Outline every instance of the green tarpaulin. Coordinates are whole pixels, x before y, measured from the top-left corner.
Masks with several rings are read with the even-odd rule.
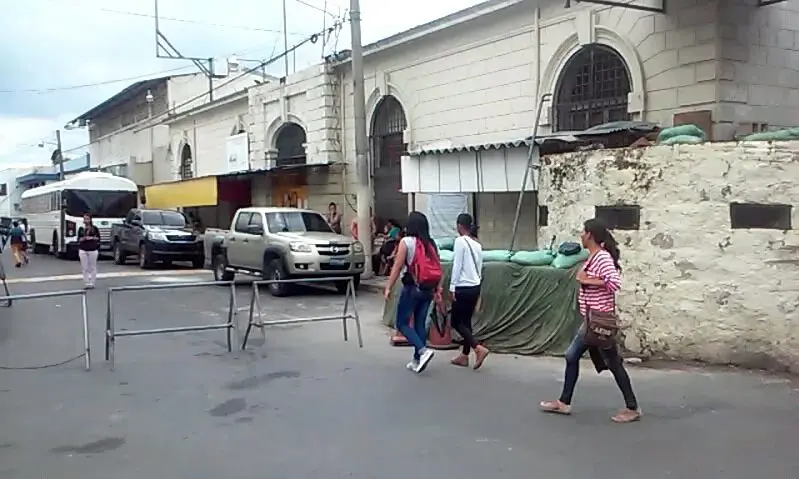
[[[564,352],[580,323],[580,319],[576,309],[577,282],[573,279],[577,269],[563,270],[545,266],[541,267],[523,266],[512,263],[486,263],[484,267],[481,303],[473,321],[475,336],[491,350],[497,352],[529,355],[536,354],[560,354]],[[396,284],[394,293],[384,309],[383,323],[392,328],[395,322],[396,302],[401,284]],[[451,264],[443,264],[446,285],[448,285]]]

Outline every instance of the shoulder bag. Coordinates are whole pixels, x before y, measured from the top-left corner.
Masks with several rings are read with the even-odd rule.
[[[609,349],[613,347],[617,344],[618,334],[621,328],[619,319],[615,311],[610,311],[606,312],[593,310],[589,308],[586,312],[585,320],[586,324],[586,330],[584,338],[584,344],[602,349]],[[594,262],[592,260],[583,270],[587,272],[588,267]],[[586,286],[581,284],[581,287],[585,292]]]

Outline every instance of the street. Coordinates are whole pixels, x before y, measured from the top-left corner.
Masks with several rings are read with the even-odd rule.
[[[221,478],[466,478],[716,478],[736,479],[799,477],[795,438],[799,425],[799,382],[755,372],[690,368],[659,370],[632,366],[629,371],[645,415],[641,423],[615,425],[608,418],[623,402],[609,373],[598,376],[584,363],[571,417],[543,415],[537,409],[540,400],[557,398],[563,375],[563,359],[491,355],[480,372],[449,366],[450,352],[438,352],[427,372],[417,376],[404,369],[411,350],[388,346],[388,332],[379,324],[383,298],[376,294],[360,293],[357,302],[364,329],[365,348],[359,350],[351,324],[349,342],[343,342],[340,322],[273,327],[263,336],[255,330],[247,351],[226,352],[224,331],[118,338],[115,371],[109,370],[102,357],[107,286],[111,285],[211,281],[209,272],[188,269],[145,272],[134,265],[116,266],[107,258],[99,264],[98,289],[88,292],[93,360],[93,370],[86,373],[80,360],[56,367],[32,370],[0,370],[0,477],[5,479],[56,478],[60,479]],[[0,309],[0,367],[36,366],[59,362],[82,353],[82,334],[78,297],[15,302],[12,308]],[[114,296],[118,329],[139,329],[225,322],[228,290],[213,286],[194,289],[129,292]],[[79,263],[34,255],[28,268],[12,268],[9,253],[3,255],[12,294],[80,289]],[[269,319],[329,315],[339,311],[344,297],[326,290],[307,288],[295,297],[277,299],[264,294],[263,308]],[[250,287],[240,287],[237,296],[239,325],[245,325]]]

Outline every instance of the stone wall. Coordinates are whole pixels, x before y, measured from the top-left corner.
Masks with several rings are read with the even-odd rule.
[[[626,346],[634,352],[741,365],[799,371],[799,234],[793,230],[757,229],[731,229],[730,203],[793,203],[799,196],[799,142],[763,143],[723,143],[628,150],[604,150],[546,157],[541,177],[540,202],[549,208],[549,226],[541,228],[542,241],[555,233],[560,241],[576,239],[584,220],[595,216],[595,206],[622,204],[641,206],[640,230],[616,230],[614,234],[621,246],[624,286],[619,298],[619,311],[633,324],[626,337]],[[791,211],[794,226],[799,219],[795,208]]]

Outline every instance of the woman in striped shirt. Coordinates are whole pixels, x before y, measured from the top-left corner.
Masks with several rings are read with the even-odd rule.
[[[616,241],[606,226],[596,219],[592,219],[585,222],[581,238],[583,245],[591,254],[575,277],[580,284],[578,301],[581,317],[586,318],[589,310],[601,312],[614,312],[616,308],[615,296],[621,285],[620,276],[621,268],[619,264],[620,252]],[[566,365],[564,385],[560,399],[553,401],[543,401],[540,405],[542,411],[568,415],[571,411],[571,402],[574,390],[579,374],[579,362],[584,353],[592,348],[584,344],[585,321],[565,353]],[[642,415],[631,385],[630,379],[616,345],[608,349],[591,352],[600,353],[607,367],[613,375],[623,395],[626,407],[612,417],[613,422],[626,423],[639,420]]]

